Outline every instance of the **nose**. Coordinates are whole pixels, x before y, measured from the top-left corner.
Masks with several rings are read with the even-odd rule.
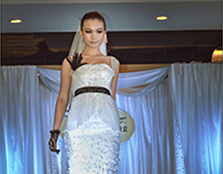
[[[96,39],[96,37],[97,37],[95,32],[92,32],[92,39]]]

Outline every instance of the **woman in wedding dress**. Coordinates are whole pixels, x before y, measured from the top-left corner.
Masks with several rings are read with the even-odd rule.
[[[99,48],[106,34],[106,26],[105,21],[101,14],[97,12],[89,12],[84,15],[81,21],[81,26],[80,33],[85,44],[84,51],[80,54],[74,54],[73,56],[69,56],[63,60],[61,71],[61,85],[56,105],[54,123],[49,144],[51,150],[60,153],[56,146],[57,140],[60,133],[59,129],[69,100],[69,93],[71,90],[72,98],[70,108],[68,115],[67,122],[64,129],[66,146],[68,152],[69,162],[69,168],[68,173],[73,174],[91,174],[95,173],[100,174],[110,174],[117,173],[118,169],[120,138],[120,127],[118,111],[115,101],[116,86],[119,72],[119,62],[116,58],[102,54]]]

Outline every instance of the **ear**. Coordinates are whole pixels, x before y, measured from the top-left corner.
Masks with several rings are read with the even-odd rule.
[[[83,31],[81,29],[80,32],[81,37],[83,37]]]

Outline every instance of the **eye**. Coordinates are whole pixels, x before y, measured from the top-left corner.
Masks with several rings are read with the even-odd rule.
[[[89,30],[84,31],[87,33],[91,33],[91,31]]]
[[[101,33],[102,33],[102,30],[99,30],[96,32]]]

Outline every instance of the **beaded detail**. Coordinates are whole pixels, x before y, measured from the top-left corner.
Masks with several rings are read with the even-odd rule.
[[[74,92],[78,89],[84,87],[94,87],[98,86],[103,87],[107,89],[112,93],[111,88],[111,81],[114,75],[114,71],[106,64],[93,64],[95,65],[90,64],[86,64],[82,66],[71,72],[72,81],[71,88],[72,96],[74,96]]]
[[[110,128],[107,127],[105,123],[101,120],[96,118],[91,118],[90,120],[79,127],[78,129],[68,132],[65,137],[66,145],[68,153],[69,161],[69,169],[68,173],[71,174],[116,174],[118,171],[119,154],[120,136],[120,131],[114,131]]]

